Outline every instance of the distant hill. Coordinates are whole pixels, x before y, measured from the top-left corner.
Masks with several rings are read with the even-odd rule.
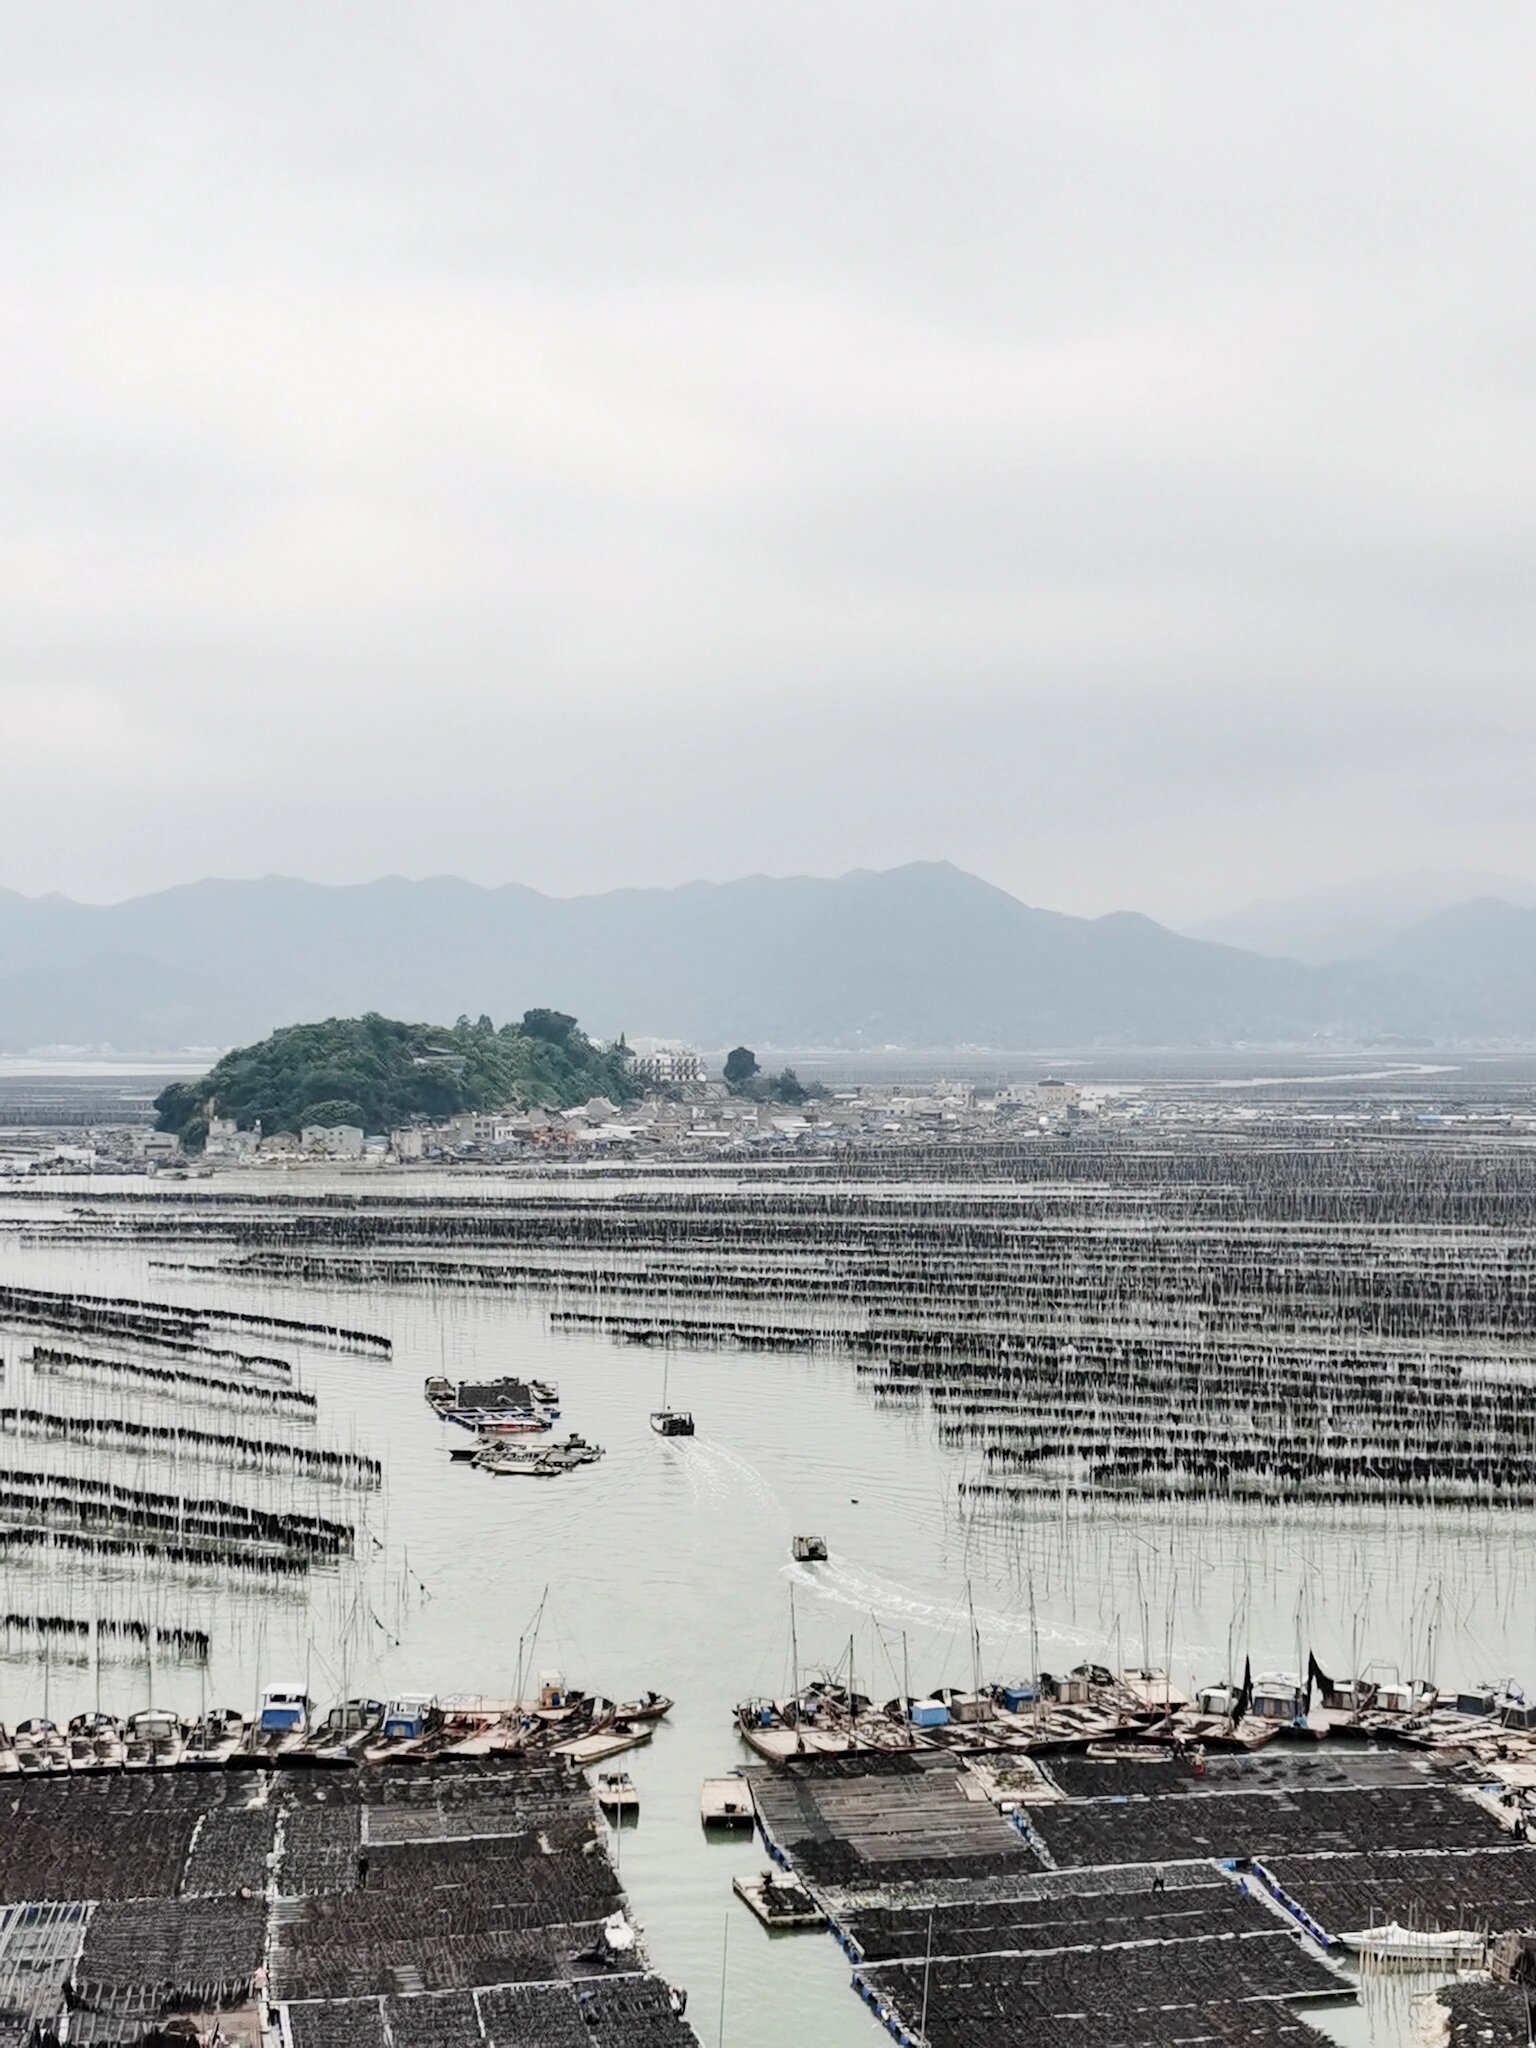
[[[331,887],[278,878],[247,882],[206,881],[108,907],[0,894],[0,1050],[88,1042],[140,1053],[185,1043],[242,1044],[283,1025],[323,1016],[480,1014],[506,1019],[555,997],[598,1034],[677,1036],[705,1045],[1027,1048],[1079,1044],[1210,1046],[1329,1038],[1348,1043],[1427,1040],[1494,1029],[1462,992],[1408,953],[1316,968],[1178,934],[1132,912],[1087,920],[1033,907],[943,862],[825,879],[764,877],[558,900],[517,885],[488,889],[450,878]],[[1508,993],[1492,968],[1467,986],[1499,988],[1498,1016],[1509,1016]]]
[[[307,1123],[359,1125],[368,1132],[384,1132],[420,1115],[432,1119],[511,1104],[570,1107],[602,1094],[619,1103],[638,1093],[625,1050],[595,1048],[569,1015],[542,1008],[496,1030],[487,1018],[450,1027],[403,1023],[376,1014],[283,1027],[259,1043],[229,1051],[200,1081],[174,1081],[155,1099],[159,1126],[198,1150],[207,1134],[206,1107],[248,1129],[259,1123],[264,1133],[297,1132]]]
[[[1485,1033],[1536,1038],[1536,908],[1486,898],[1452,907],[1405,930],[1379,949],[1375,960],[1390,973],[1411,976],[1430,991],[1439,1005],[1479,1019]]]
[[[1428,872],[1332,887],[1290,897],[1257,902],[1190,927],[1189,935],[1315,966],[1374,956],[1409,928],[1462,904],[1489,897],[1528,907],[1536,906],[1536,883],[1474,871]]]

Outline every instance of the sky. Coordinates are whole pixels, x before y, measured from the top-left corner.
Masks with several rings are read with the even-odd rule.
[[[0,9],[0,887],[107,900],[205,875],[456,873],[559,892],[948,858],[1051,908],[1196,918],[1253,897],[1434,866],[1536,875],[1536,121],[1536,7],[1406,0],[929,5],[886,0],[615,6],[612,0],[184,0]]]

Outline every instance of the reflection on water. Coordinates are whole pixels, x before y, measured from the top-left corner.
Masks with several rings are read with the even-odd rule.
[[[854,1659],[859,1685],[883,1698],[899,1691],[904,1658],[918,1687],[970,1683],[970,1603],[991,1677],[1078,1660],[1168,1663],[1180,1685],[1305,1659],[1458,1679],[1534,1675],[1529,1516],[1474,1514],[1412,1517],[1098,1505],[1089,1513],[1045,1502],[1030,1519],[1002,1524],[959,1510],[965,1457],[942,1449],[923,1414],[879,1407],[846,1364],[817,1357],[695,1350],[673,1356],[670,1397],[696,1413],[698,1438],[662,1441],[647,1426],[660,1392],[661,1359],[590,1333],[552,1335],[538,1310],[452,1291],[345,1292],[207,1282],[154,1269],[140,1252],[3,1244],[0,1275],[9,1281],[362,1323],[394,1338],[392,1363],[302,1350],[304,1382],[319,1394],[319,1439],[374,1451],[385,1461],[384,1491],[362,1502],[359,1567],[272,1593],[231,1585],[153,1594],[161,1618],[213,1636],[210,1670],[156,1669],[155,1704],[249,1703],[259,1685],[307,1673],[322,1701],[342,1691],[510,1692],[518,1669],[558,1665],[572,1680],[625,1698],[654,1685],[678,1702],[653,1744],[628,1758],[643,1810],[616,1850],[658,1969],[692,1990],[691,2013],[707,2043],[715,2038],[727,1922],[726,2041],[739,2048],[803,2040],[834,2047],[882,2038],[847,1986],[848,1965],[828,1939],[769,1937],[731,1897],[730,1878],[761,1860],[750,1842],[705,1840],[697,1821],[700,1781],[742,1761],[730,1717],[738,1698],[788,1687],[792,1590],[802,1668]],[[447,1459],[454,1433],[421,1399],[428,1373],[527,1371],[562,1383],[562,1423],[607,1447],[601,1463],[550,1482],[487,1478]],[[144,1599],[131,1570],[7,1558],[4,1606],[92,1612]],[[1361,2012],[1319,2016],[1348,2048],[1409,2038],[1402,1986],[1377,1988]],[[43,1667],[29,1650],[0,1659],[0,1719],[42,1711]],[[45,1683],[55,1718],[94,1704],[95,1673],[50,1657]],[[126,1665],[103,1674],[105,1705],[123,1712],[149,1703],[149,1670]],[[811,1529],[828,1538],[827,1564],[793,1565],[789,1539]],[[154,1461],[112,1456],[116,1475],[153,1486]],[[319,1490],[285,1480],[282,1498],[309,1509]],[[4,1340],[12,1371],[30,1340]],[[548,1586],[537,1643],[527,1632]],[[42,1447],[6,1444],[14,1463]]]

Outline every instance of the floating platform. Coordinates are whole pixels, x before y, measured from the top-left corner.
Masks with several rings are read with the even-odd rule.
[[[827,1918],[798,1879],[770,1869],[753,1878],[735,1878],[732,1888],[764,1926],[773,1931],[822,1928]]]
[[[700,1819],[705,1828],[753,1828],[755,1824],[755,1809],[747,1779],[741,1775],[707,1778],[702,1785],[700,1804]]]

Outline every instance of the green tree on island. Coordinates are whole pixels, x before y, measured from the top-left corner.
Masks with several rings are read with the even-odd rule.
[[[759,1067],[754,1051],[744,1046],[738,1046],[728,1053],[724,1067],[724,1082],[732,1092],[743,1092],[759,1073]]]
[[[189,1150],[201,1149],[209,1112],[234,1119],[239,1128],[297,1132],[310,1123],[354,1123],[375,1134],[418,1119],[509,1107],[572,1107],[598,1094],[623,1104],[639,1093],[627,1044],[595,1045],[567,1013],[533,1008],[520,1022],[495,1028],[484,1015],[474,1024],[465,1015],[452,1027],[405,1023],[376,1014],[285,1027],[258,1044],[229,1051],[200,1081],[171,1083],[156,1099],[157,1128],[177,1133]]]

